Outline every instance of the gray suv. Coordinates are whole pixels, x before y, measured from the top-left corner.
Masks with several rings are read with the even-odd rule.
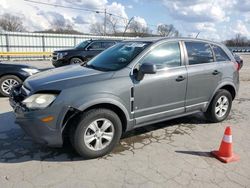
[[[163,38],[142,38],[121,42],[106,50],[94,58],[85,65],[75,65],[58,68],[39,73],[28,78],[22,85],[13,89],[10,98],[10,102],[16,114],[16,121],[36,142],[53,146],[62,146],[64,139],[69,137],[73,146],[79,154],[85,158],[94,158],[102,156],[110,152],[118,142],[122,134],[132,129],[150,124],[199,112],[203,112],[210,122],[220,122],[227,118],[231,108],[232,102],[236,95],[239,85],[239,67],[231,52],[223,44],[198,39],[182,38],[171,39]]]

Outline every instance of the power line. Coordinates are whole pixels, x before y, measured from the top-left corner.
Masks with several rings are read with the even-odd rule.
[[[38,1],[30,0],[24,0],[24,1],[32,3],[45,5],[50,6],[59,7],[69,9],[80,10],[89,12],[98,13],[96,14],[102,13],[106,15],[104,16],[108,15],[116,17],[123,19],[127,21],[129,21],[131,20],[127,18],[119,15],[115,14],[105,11],[105,8],[104,11],[100,9],[91,9],[83,8],[68,6],[56,4],[42,2]],[[147,25],[154,27],[159,27],[156,25],[147,23]]]
[[[37,4],[41,4],[51,6],[64,8],[77,10],[81,10],[89,12],[99,13],[103,13],[105,12],[101,12],[100,8],[99,10],[97,9],[90,9],[84,8],[72,7],[56,4],[48,3],[36,1],[30,0],[24,0],[24,1],[33,3]]]

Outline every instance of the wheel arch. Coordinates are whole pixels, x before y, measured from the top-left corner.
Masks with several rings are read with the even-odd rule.
[[[83,62],[86,61],[86,57],[85,56],[75,55],[69,58],[69,62],[74,58],[78,58],[82,60]]]
[[[212,96],[209,101],[207,106],[205,110],[205,112],[211,103],[215,95],[220,89],[224,89],[230,92],[231,96],[232,96],[232,100],[234,100],[236,96],[237,92],[236,87],[232,84],[228,82],[227,83],[221,84],[216,88]]]
[[[232,100],[234,100],[236,96],[236,89],[231,85],[225,85],[219,89],[224,89],[230,92],[231,96],[232,96]]]
[[[102,108],[111,110],[112,111],[117,114],[121,121],[122,125],[122,129],[123,133],[127,131],[129,122],[128,121],[129,118],[127,112],[125,112],[123,108],[120,106],[116,104],[108,102],[100,102],[102,103],[97,103],[86,106],[84,107],[86,108],[76,108],[70,107],[66,113],[65,114],[62,122],[62,133],[63,137],[67,136],[68,133],[70,133],[70,129],[72,126],[76,126],[76,122],[78,122],[81,116],[88,111],[92,109]]]
[[[0,75],[0,79],[5,76],[14,76],[18,77],[23,83],[24,79],[17,73],[5,73]]]

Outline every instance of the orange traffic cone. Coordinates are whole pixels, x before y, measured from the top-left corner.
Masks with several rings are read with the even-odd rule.
[[[229,126],[227,127],[226,127],[222,141],[220,146],[219,151],[213,151],[211,152],[216,158],[225,163],[236,161],[237,161],[241,158],[239,156],[233,153],[232,140],[232,134],[231,127]]]

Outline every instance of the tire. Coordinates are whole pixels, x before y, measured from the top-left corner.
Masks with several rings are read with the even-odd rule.
[[[232,104],[232,96],[229,91],[222,89],[221,89],[217,91],[206,112],[205,111],[205,115],[208,121],[216,123],[225,120],[228,116],[230,112]],[[228,107],[219,105],[219,99],[220,99],[222,104],[225,103],[226,105],[225,101],[229,101],[227,103]]]
[[[70,59],[70,63],[71,65],[76,64],[82,64],[83,62],[83,60],[79,58],[75,57],[74,57]]]
[[[122,133],[122,126],[121,121],[117,114],[110,110],[106,109],[93,109],[83,114],[83,115],[75,129],[71,135],[71,142],[75,149],[83,158],[88,159],[100,157],[105,155],[112,151],[112,150],[119,141]],[[108,128],[101,132],[102,126],[105,124]],[[99,125],[99,131],[93,131],[97,127],[92,125]],[[110,141],[106,140],[107,134],[110,140]],[[111,135],[113,130],[113,135],[111,139]],[[90,143],[89,140],[93,140]],[[101,142],[103,144],[97,144]],[[101,148],[101,146],[104,147],[105,148]],[[87,139],[90,138],[92,139]]]
[[[3,96],[8,97],[9,95],[9,91],[11,90],[8,90],[12,88],[11,87],[17,85],[22,84],[23,81],[18,77],[14,75],[7,75],[0,78],[0,94]],[[10,86],[9,88],[8,86],[9,84]]]

